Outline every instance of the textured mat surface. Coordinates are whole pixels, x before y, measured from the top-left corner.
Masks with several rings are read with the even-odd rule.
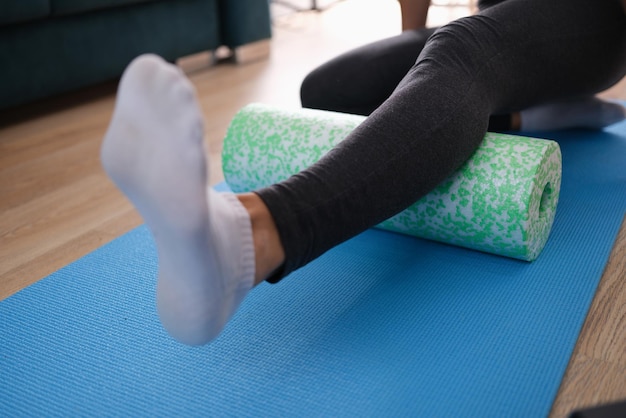
[[[531,263],[476,252],[378,230],[369,231],[340,246],[275,286],[263,284],[254,290],[216,343],[200,348],[189,348],[172,341],[159,326],[154,305],[156,258],[151,237],[142,226],[0,303],[0,416],[28,415],[187,416],[317,416],[538,417],[548,414],[626,209],[626,122],[600,133],[575,131],[546,135],[562,144],[564,169],[561,200],[550,240],[539,259]]]

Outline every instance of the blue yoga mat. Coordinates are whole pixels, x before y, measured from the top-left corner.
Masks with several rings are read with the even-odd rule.
[[[548,414],[626,210],[626,122],[602,132],[571,131],[545,135],[562,145],[564,169],[561,199],[551,237],[539,260],[528,263],[377,230],[368,231],[334,249],[276,285],[263,284],[254,289],[221,337],[213,344],[199,348],[184,347],[168,337],[159,325],[154,304],[157,265],[154,244],[145,227],[140,227],[0,303],[0,416],[311,416],[540,417]]]

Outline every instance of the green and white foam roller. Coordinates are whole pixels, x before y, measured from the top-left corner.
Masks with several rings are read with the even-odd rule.
[[[434,190],[404,211],[380,224],[380,228],[504,256],[531,261],[538,256],[547,241],[554,219],[561,184],[561,153],[558,144],[553,141],[501,134],[488,133],[479,148],[466,164]],[[331,112],[305,109],[287,109],[260,104],[251,104],[241,109],[232,120],[224,141],[222,158],[225,180],[234,192],[250,191],[282,181],[313,164],[363,121],[364,117]]]

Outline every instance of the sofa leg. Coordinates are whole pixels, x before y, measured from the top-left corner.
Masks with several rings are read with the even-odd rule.
[[[266,59],[269,57],[271,49],[271,41],[269,38],[240,46],[234,49],[233,53],[234,61],[238,64],[246,64]]]
[[[267,39],[254,42],[232,49],[223,46],[213,50],[209,50],[176,59],[176,64],[187,74],[206,69],[211,67],[221,62],[229,62],[243,65],[266,59],[269,57],[271,49],[271,40]]]
[[[183,57],[176,60],[176,65],[182,69],[184,73],[189,74],[198,71],[206,69],[215,65],[216,61],[215,52],[209,50]]]

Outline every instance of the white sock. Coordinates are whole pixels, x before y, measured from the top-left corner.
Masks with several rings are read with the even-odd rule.
[[[551,103],[530,108],[520,112],[521,120],[521,131],[543,131],[576,128],[601,129],[626,118],[626,109],[618,103],[610,102],[594,97],[579,100],[563,102]]]
[[[190,345],[204,344],[216,338],[253,285],[255,267],[251,223],[248,213],[234,195],[218,193],[207,186],[207,164],[203,142],[203,127],[201,111],[197,103],[193,87],[178,68],[153,55],[144,55],[134,60],[126,70],[121,80],[114,113],[101,150],[102,163],[107,173],[138,209],[155,238],[159,261],[157,301],[159,315],[164,328],[177,340]]]

